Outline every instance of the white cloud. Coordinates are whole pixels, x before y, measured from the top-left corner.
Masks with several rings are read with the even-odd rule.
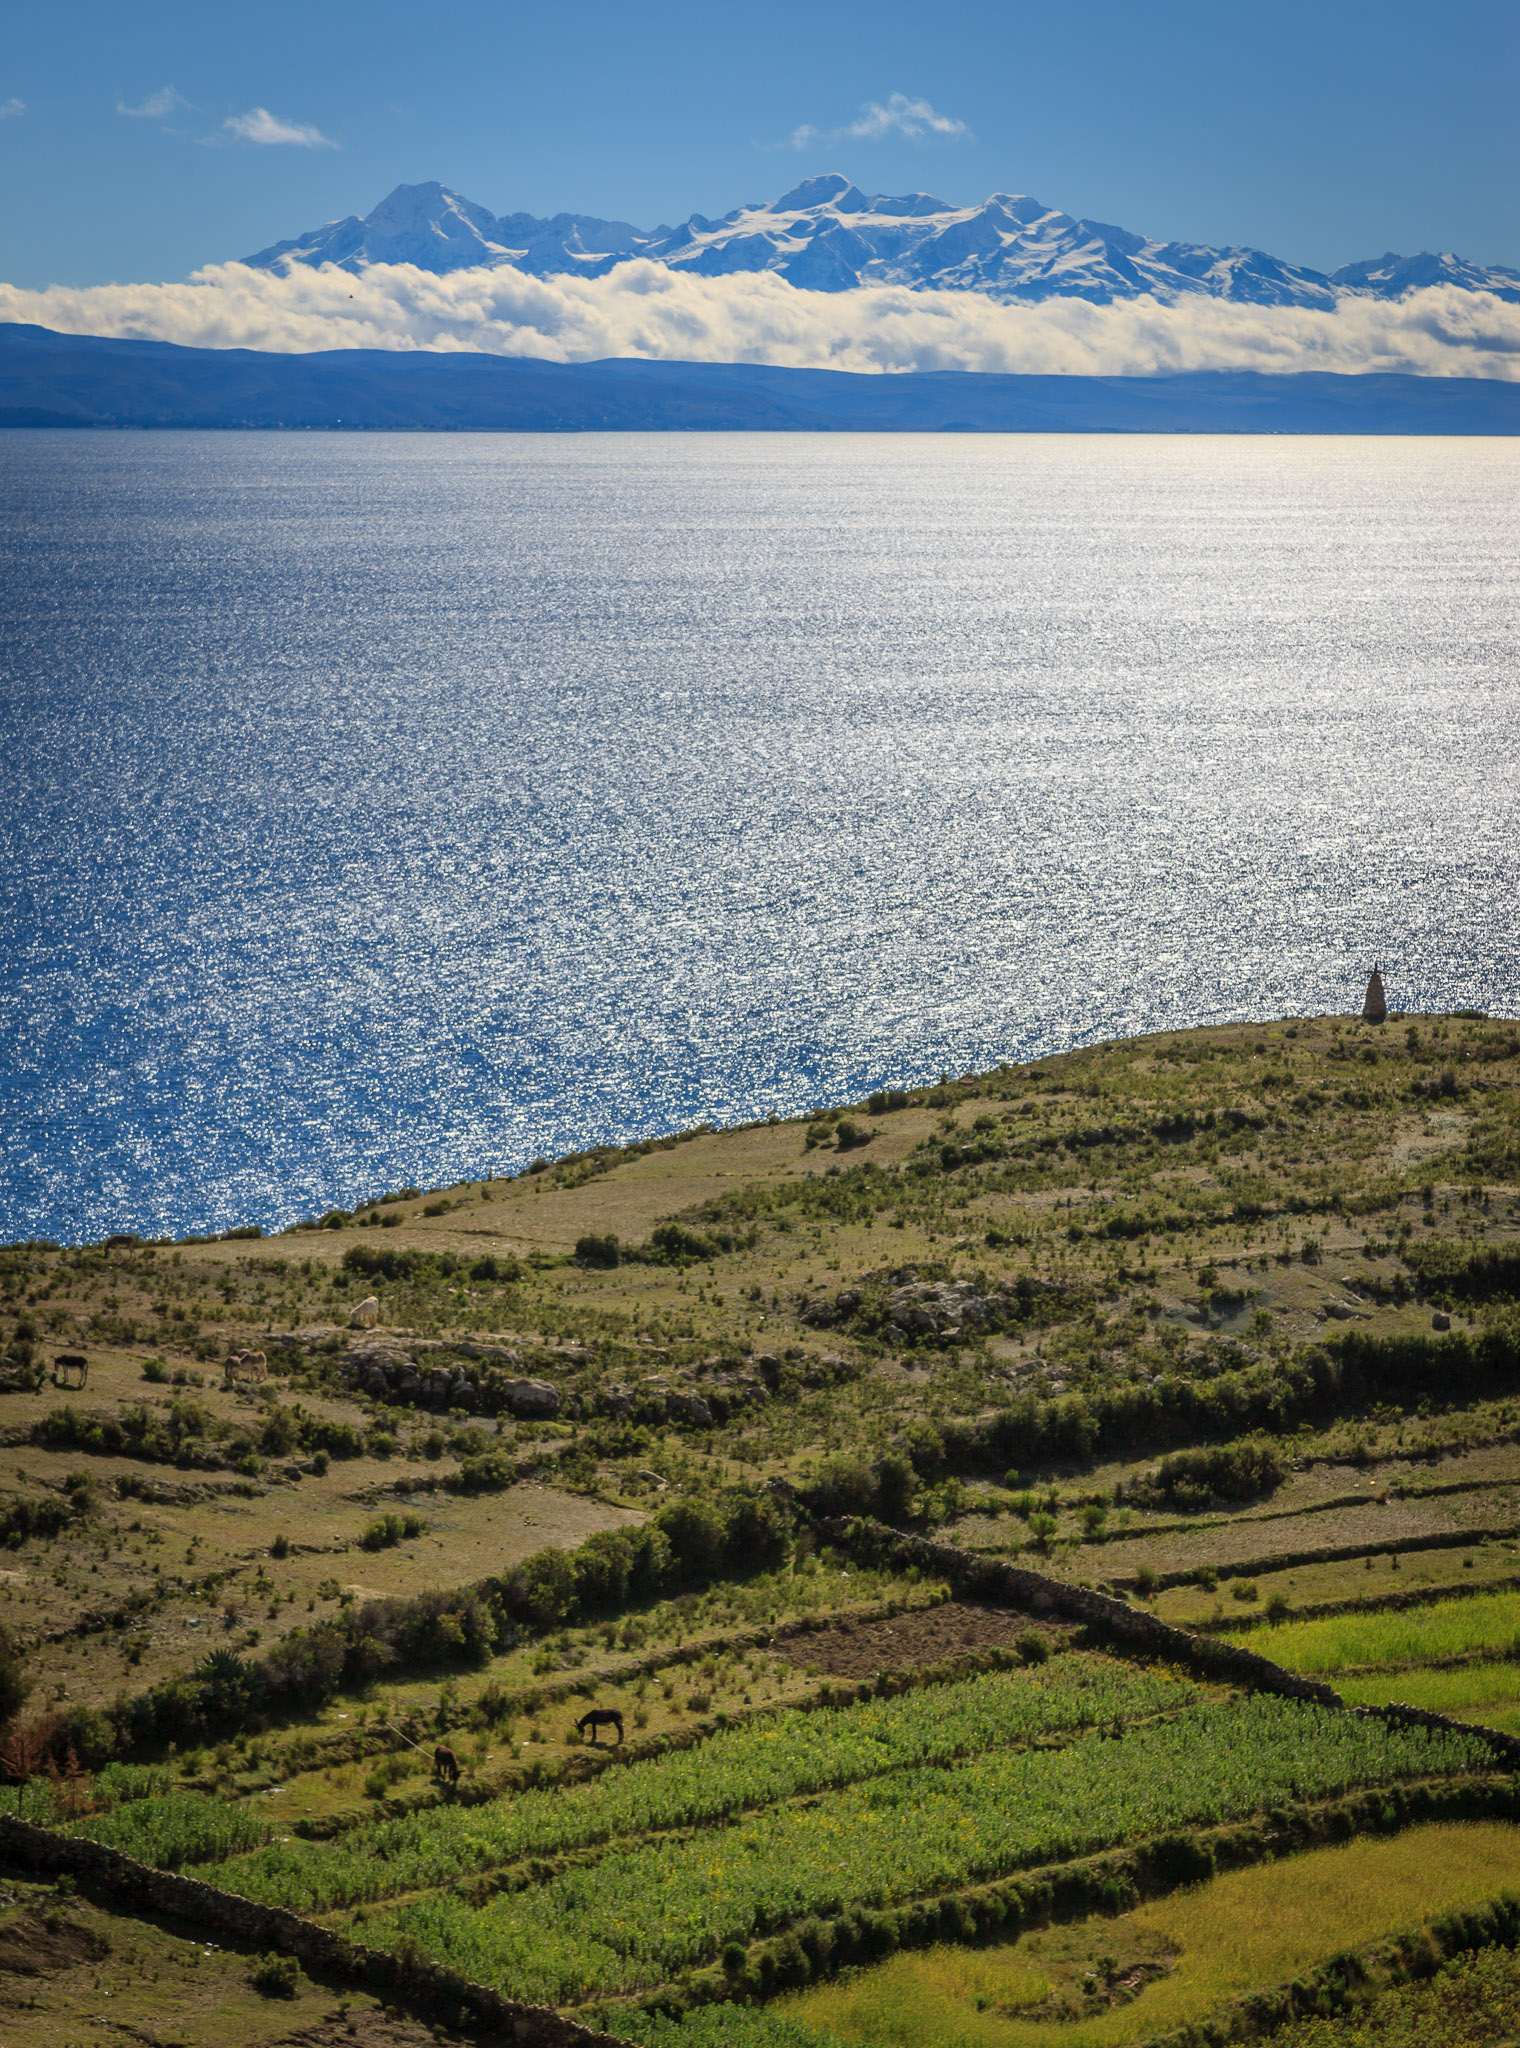
[[[336,148],[340,146],[313,126],[286,121],[262,107],[255,107],[245,114],[229,117],[223,123],[223,128],[241,139],[258,145],[286,145],[311,148],[329,147]]]
[[[0,103],[0,122],[19,117],[25,113],[26,105],[24,101],[13,96]]]
[[[705,279],[638,258],[601,277],[532,277],[509,267],[462,270],[442,278],[411,266],[372,266],[357,277],[331,266],[270,272],[233,264],[209,267],[183,283],[29,289],[0,285],[0,320],[34,323],[61,331],[290,352],[340,348],[477,351],[569,362],[621,356],[694,361],[765,363],[874,372],[948,370],[1101,375],[1144,375],[1201,370],[1392,372],[1520,380],[1520,309],[1488,294],[1436,286],[1394,302],[1349,298],[1330,311],[1237,305],[1200,296],[1172,306],[1147,297],[1100,307],[1073,298],[1004,306],[976,293],[868,286],[834,294],[797,289],[769,271]]]
[[[190,104],[171,86],[167,84],[148,95],[141,104],[134,106],[121,101],[117,103],[117,114],[131,118],[162,120],[167,118],[179,109],[187,109]]]
[[[937,112],[924,98],[911,99],[900,93],[893,93],[885,104],[867,102],[856,121],[842,131],[844,138],[873,140],[895,134],[914,141],[934,137],[950,140],[972,139],[967,123]]]
[[[816,144],[830,144],[844,141],[879,140],[894,136],[917,142],[930,139],[953,140],[974,140],[967,123],[939,112],[925,99],[892,93],[885,104],[866,101],[854,123],[826,130],[807,123],[796,128],[787,139],[790,147],[801,150]]]

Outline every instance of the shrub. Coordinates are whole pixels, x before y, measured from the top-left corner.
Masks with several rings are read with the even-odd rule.
[[[1022,1662],[1027,1666],[1040,1665],[1049,1660],[1050,1648],[1046,1639],[1035,1630],[1025,1630],[1016,1637],[1014,1647]]]
[[[504,1258],[493,1255],[483,1255],[473,1260],[469,1268],[469,1277],[478,1284],[514,1284],[522,1279],[524,1269],[515,1258]]]
[[[577,1262],[589,1268],[604,1269],[615,1269],[621,1264],[620,1241],[615,1233],[603,1235],[584,1235],[577,1240],[575,1254]]]
[[[675,1223],[668,1223],[660,1226],[652,1233],[650,1243],[652,1257],[667,1262],[710,1260],[716,1256],[720,1247],[714,1240]]]
[[[0,1640],[0,1729],[19,1712],[31,1689],[20,1660],[10,1653],[8,1645]]]
[[[1253,1438],[1232,1444],[1173,1452],[1164,1458],[1153,1481],[1137,1482],[1128,1489],[1130,1499],[1140,1499],[1146,1494],[1163,1497],[1173,1506],[1187,1512],[1206,1507],[1213,1496],[1240,1501],[1254,1500],[1275,1491],[1287,1474],[1277,1447],[1264,1438]]]
[[[13,1501],[0,1517],[0,1543],[9,1548],[16,1548],[31,1538],[53,1538],[60,1534],[70,1520],[70,1505],[50,1495],[35,1499],[23,1498]]]
[[[826,1460],[805,1495],[810,1506],[825,1516],[866,1515],[874,1513],[878,1504],[879,1488],[877,1473],[865,1457],[842,1455]]]
[[[1404,1264],[1413,1272],[1429,1299],[1447,1309],[1464,1303],[1513,1300],[1520,1296],[1520,1251],[1512,1246],[1486,1245],[1474,1247],[1438,1238],[1421,1243],[1409,1242],[1401,1253]]]
[[[425,1525],[420,1517],[413,1512],[403,1516],[393,1513],[387,1513],[366,1528],[360,1539],[361,1548],[371,1553],[395,1545],[403,1540],[415,1538],[424,1533]]]
[[[503,1491],[515,1483],[517,1475],[515,1466],[511,1459],[499,1452],[492,1452],[462,1460],[456,1473],[447,1477],[444,1482],[450,1491],[471,1494]]]
[[[299,1964],[294,1957],[268,1952],[249,1971],[249,1983],[262,1997],[294,1999],[298,1991],[300,1976]]]

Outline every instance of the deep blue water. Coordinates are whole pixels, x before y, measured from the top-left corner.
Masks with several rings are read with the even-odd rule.
[[[0,1239],[271,1224],[405,1182],[435,1184],[604,1138],[746,1117],[1150,1027],[1351,1007],[1380,955],[1395,1007],[1520,1008],[1519,443],[1504,441],[1027,437],[122,435],[0,434]]]

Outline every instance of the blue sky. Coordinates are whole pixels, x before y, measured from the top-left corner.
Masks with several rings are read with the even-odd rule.
[[[1246,5],[1236,0],[981,5],[722,8],[681,4],[427,5],[310,0],[243,7],[30,0],[0,45],[0,277],[24,286],[174,278],[341,214],[365,211],[397,183],[435,177],[498,211],[584,211],[651,224],[775,195],[808,173],[838,167],[870,191],[927,190],[957,202],[1008,189],[1159,236],[1253,244],[1320,269],[1390,249],[1449,248],[1476,260],[1520,265],[1520,8],[1514,0]]]

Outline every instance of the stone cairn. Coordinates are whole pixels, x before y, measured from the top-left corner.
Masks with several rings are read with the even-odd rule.
[[[1380,970],[1380,963],[1375,963],[1368,984],[1361,1015],[1365,1021],[1380,1023],[1386,1020],[1388,1013],[1385,992]]]

